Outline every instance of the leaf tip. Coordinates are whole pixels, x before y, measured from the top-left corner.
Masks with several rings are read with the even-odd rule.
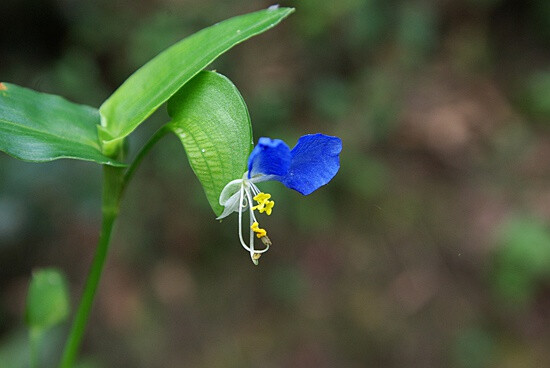
[[[267,10],[268,11],[284,10],[285,11],[290,12],[290,13],[295,11],[295,8],[291,7],[279,7],[281,6],[277,3],[278,4],[274,4],[268,7]]]
[[[296,9],[293,7],[284,7],[286,8],[282,8],[286,10],[287,14],[288,15],[289,15],[295,12]]]

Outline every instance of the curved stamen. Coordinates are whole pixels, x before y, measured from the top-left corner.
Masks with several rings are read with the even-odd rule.
[[[261,192],[259,189],[254,183],[250,182],[250,186],[254,195],[255,196]]]
[[[251,257],[252,262],[256,265],[258,264],[259,255],[265,252],[269,249],[268,245],[263,249],[254,249],[254,232],[250,229],[250,239],[248,244],[244,241],[242,229],[242,219],[244,210],[248,207],[250,216],[250,226],[257,221],[251,206],[252,200],[251,192],[251,187],[249,182],[243,179],[240,191],[239,204],[239,239],[241,244],[243,248],[249,252]]]
[[[250,248],[244,241],[242,233],[242,216],[243,210],[244,190],[244,181],[241,187],[240,193],[239,212],[239,238],[240,242],[244,249],[245,249],[250,252],[252,252]]]
[[[259,256],[256,256],[256,252],[254,250],[254,232],[250,229],[250,235],[249,235],[251,251],[250,252],[251,259],[254,264],[254,265],[258,265],[258,262]],[[249,212],[250,228],[251,228],[253,224],[256,220],[254,215],[254,211],[252,208],[252,200],[250,192],[250,190],[247,190],[246,193],[247,196],[247,200],[249,204]],[[260,254],[262,253],[257,253]]]
[[[254,232],[252,229],[253,224],[258,221],[257,220],[251,205],[249,205],[250,221],[250,241],[252,245],[252,249],[253,248],[254,240]],[[254,253],[260,254],[264,253],[269,250],[269,245],[265,245],[267,246],[263,249],[254,250]],[[247,199],[249,203],[252,203],[252,197],[250,191],[246,191]],[[257,261],[257,257],[255,260],[253,256],[253,261],[256,265]]]

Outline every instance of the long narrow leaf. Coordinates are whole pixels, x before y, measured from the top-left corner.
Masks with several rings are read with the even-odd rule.
[[[98,110],[88,106],[73,103],[55,95],[41,93],[9,83],[0,83],[0,150],[16,158],[34,162],[44,162],[62,158],[70,158],[98,162],[96,163],[118,166],[124,165],[102,154],[99,141],[97,129],[100,119]]]
[[[232,47],[249,38],[272,28],[294,11],[294,8],[271,8],[232,18],[204,29],[188,37],[169,48],[147,63],[126,80],[100,108],[102,122],[100,132],[100,137],[106,144],[124,137],[131,133],[134,129],[192,78],[220,55]]]

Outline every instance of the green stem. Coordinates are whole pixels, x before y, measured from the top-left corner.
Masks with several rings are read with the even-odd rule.
[[[113,226],[119,212],[119,207],[122,196],[130,180],[144,157],[154,145],[157,141],[170,131],[166,125],[158,130],[142,148],[126,171],[122,168],[117,168],[108,166],[104,166],[103,170],[104,174],[102,200],[102,224],[100,236],[94,258],[86,282],[83,294],[68,338],[65,346],[60,366],[60,368],[71,368],[76,360],[89,317],[94,298],[97,290],[108,251]]]
[[[36,328],[30,328],[30,333],[29,331],[30,339],[29,337],[30,343],[30,368],[38,368],[39,366],[40,345],[41,339],[42,334],[40,330]]]
[[[68,338],[65,347],[60,366],[62,368],[71,368],[76,360],[86,326],[105,262],[114,223],[118,215],[122,185],[123,169],[108,166],[104,166],[104,174],[102,200],[102,225],[99,239],[95,255],[86,282],[83,294]]]
[[[139,165],[145,156],[150,150],[163,136],[167,134],[170,130],[167,125],[164,125],[156,131],[138,153],[126,171],[122,180],[122,191],[123,193],[128,183],[130,181]]]

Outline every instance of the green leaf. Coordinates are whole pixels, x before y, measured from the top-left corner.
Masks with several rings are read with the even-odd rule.
[[[29,288],[26,307],[26,321],[29,327],[33,330],[45,330],[52,327],[66,319],[69,313],[69,299],[65,277],[58,271],[54,269],[44,269],[33,273]]]
[[[91,107],[70,102],[58,96],[41,93],[9,83],[0,83],[0,150],[18,159],[35,162],[44,162],[62,158],[71,158],[97,162],[97,163],[118,166],[124,165],[102,154],[97,131],[97,127],[100,121],[98,110]]]
[[[203,71],[190,81],[175,95],[168,102],[168,112],[172,120],[168,126],[180,139],[185,149],[191,166],[201,183],[214,213],[218,216],[222,213],[223,208],[219,203],[219,196],[225,185],[232,180],[241,178],[246,170],[248,157],[253,146],[250,118],[244,101],[238,90],[228,78],[215,72]]]
[[[169,48],[147,63],[126,80],[100,108],[102,120],[100,131],[100,137],[107,146],[111,143],[115,143],[129,134],[161,105],[165,102],[195,75],[223,53],[241,42],[273,27],[294,11],[292,7],[263,10],[232,18],[204,29],[188,37]]]

